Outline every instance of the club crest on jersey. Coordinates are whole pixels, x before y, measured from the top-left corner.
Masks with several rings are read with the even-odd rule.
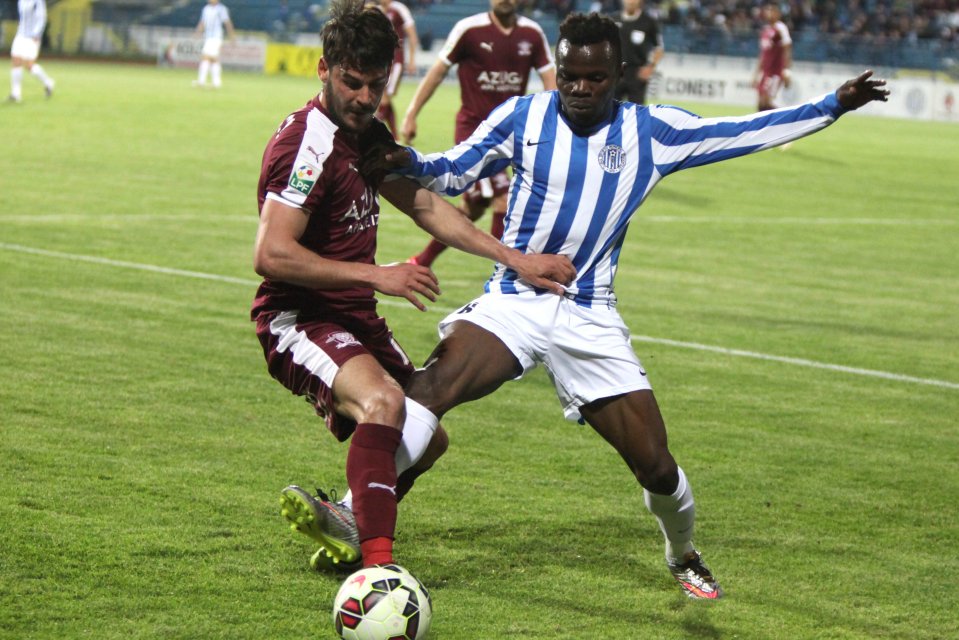
[[[518,49],[517,54],[522,57],[527,57],[532,55],[532,43],[525,41],[520,41],[518,44]]]
[[[604,147],[599,153],[597,158],[600,165],[607,173],[619,173],[625,167],[626,161],[626,157],[624,149],[617,145],[611,144]]]
[[[296,168],[291,175],[288,183],[290,187],[304,195],[309,195],[314,185],[319,174],[319,170],[315,167],[309,164],[303,164]]]
[[[362,345],[350,332],[334,332],[327,338],[326,342],[329,344],[335,343],[338,350],[352,345]]]

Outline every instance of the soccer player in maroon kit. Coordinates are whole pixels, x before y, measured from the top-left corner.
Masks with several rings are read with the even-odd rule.
[[[353,512],[292,485],[282,493],[283,514],[296,529],[315,539],[333,562],[354,563],[361,555],[365,566],[391,562],[397,502],[422,470],[415,467],[430,443],[445,449],[445,435],[434,417],[421,436],[419,450],[413,452],[405,434],[421,407],[405,398],[403,388],[414,368],[376,309],[376,292],[405,298],[420,310],[425,308],[418,295],[434,301],[440,287],[429,268],[409,264],[376,266],[375,256],[380,193],[428,232],[465,251],[507,264],[529,282],[559,294],[575,273],[568,258],[549,255],[527,255],[506,246],[477,228],[441,198],[407,179],[387,180],[365,169],[363,152],[376,141],[393,141],[384,125],[373,117],[387,82],[397,38],[388,18],[376,8],[365,8],[362,0],[336,0],[322,34],[324,52],[317,68],[323,91],[285,119],[265,149],[258,189],[260,217],[254,252],[254,268],[264,279],[256,294],[251,313],[271,375],[295,394],[307,397],[340,442],[352,436],[346,460],[346,477],[353,495]]]
[[[491,0],[491,11],[474,15],[459,21],[454,27],[436,61],[416,90],[401,127],[401,136],[408,145],[415,138],[417,131],[416,119],[420,111],[436,90],[451,66],[458,65],[457,73],[460,86],[461,106],[456,118],[455,142],[459,143],[467,139],[494,108],[509,98],[525,94],[531,69],[535,69],[541,77],[545,91],[556,89],[556,72],[551,50],[544,33],[537,23],[516,13],[516,0]],[[502,235],[510,178],[504,171],[476,183],[464,195],[461,207],[471,220],[476,221],[492,203],[493,208],[492,235],[498,238]],[[429,266],[447,246],[435,238],[421,253],[410,259],[410,263]]]
[[[790,84],[790,68],[792,61],[792,42],[788,28],[780,19],[781,13],[777,3],[767,2],[762,5],[762,16],[766,23],[761,29],[759,39],[760,53],[753,81],[758,93],[758,110],[763,111],[778,108],[777,100],[782,88],[788,88]]]
[[[389,18],[399,39],[399,45],[395,52],[394,58],[387,86],[375,117],[385,122],[395,137],[396,133],[396,119],[392,104],[392,100],[396,93],[404,73],[405,54],[408,49],[408,61],[405,68],[408,73],[414,74],[416,69],[415,60],[415,53],[419,46],[418,36],[412,14],[407,6],[395,0],[379,0],[379,7]]]

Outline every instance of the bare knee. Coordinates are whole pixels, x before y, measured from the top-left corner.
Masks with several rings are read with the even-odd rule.
[[[359,423],[372,423],[400,427],[405,420],[405,396],[403,392],[398,386],[383,385],[378,388],[372,389],[357,401],[360,415],[355,419]]]
[[[679,481],[678,468],[674,459],[668,450],[661,450],[653,459],[630,465],[638,482],[647,490],[654,494],[670,495],[675,492]]]

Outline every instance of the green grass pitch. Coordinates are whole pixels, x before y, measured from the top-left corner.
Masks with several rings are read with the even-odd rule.
[[[621,306],[666,417],[672,450],[690,477],[698,503],[697,543],[727,591],[726,600],[710,605],[685,600],[663,566],[661,536],[625,466],[591,430],[566,422],[542,371],[447,416],[452,449],[401,506],[396,556],[433,590],[435,640],[651,638],[823,639],[959,637],[959,560],[959,126],[853,116],[783,152],[776,150],[670,177],[651,196],[630,230],[617,281]],[[256,282],[250,261],[256,222],[255,192],[263,146],[281,120],[319,89],[315,80],[227,73],[220,92],[191,89],[192,72],[50,61],[45,66],[59,84],[51,101],[28,75],[22,104],[0,108],[0,639],[27,638],[331,638],[330,607],[340,579],[309,571],[310,543],[286,530],[278,513],[278,491],[288,483],[344,487],[344,452],[305,405],[269,378],[247,313]],[[490,268],[483,260],[447,252],[435,266],[445,293],[427,314],[393,298],[380,306],[401,342],[418,362],[433,348],[438,318],[478,294]],[[448,85],[425,107],[418,146],[430,152],[450,145],[458,94]],[[381,217],[380,262],[404,260],[427,240],[405,217],[387,208]],[[707,116],[734,110],[683,104]],[[406,83],[397,101],[404,108],[415,86]]]

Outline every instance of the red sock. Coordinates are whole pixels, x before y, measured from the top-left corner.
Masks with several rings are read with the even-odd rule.
[[[494,212],[493,215],[490,232],[492,236],[496,237],[497,239],[502,238],[505,226],[504,222],[506,213],[504,212]]]
[[[376,537],[361,542],[361,546],[363,565],[365,567],[373,566],[379,564],[391,564],[394,562],[392,553],[393,547],[393,539],[385,537]]]
[[[434,239],[433,239],[421,253],[416,256],[416,262],[420,265],[430,267],[440,253],[442,253],[448,246]]]
[[[346,470],[347,481],[353,494],[353,511],[355,516],[361,544],[370,539],[385,538],[391,541],[394,537],[397,513],[395,453],[402,439],[402,431],[385,425],[365,423],[358,425],[352,437],[347,457]],[[378,564],[383,561],[374,549]],[[391,548],[385,552],[391,557]]]

